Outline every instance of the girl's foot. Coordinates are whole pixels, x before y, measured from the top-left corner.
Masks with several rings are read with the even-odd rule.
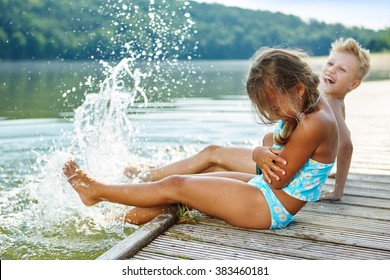
[[[88,177],[86,173],[82,170],[80,168],[78,164],[72,160],[70,160],[64,165],[63,170],[64,174],[68,177],[68,181],[79,195],[83,203],[87,206],[91,206],[103,200],[95,195],[96,191],[96,187],[100,184],[89,177]]]

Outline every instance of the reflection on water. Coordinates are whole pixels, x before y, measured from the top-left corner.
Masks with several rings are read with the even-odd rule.
[[[85,98],[85,93],[99,92],[98,81],[103,79],[103,67],[100,63],[88,62],[0,62],[0,94],[2,101],[0,105],[0,116],[11,119],[28,118],[57,118],[72,113],[74,109],[81,105]],[[148,99],[152,102],[156,102],[169,106],[174,99],[191,98],[222,98],[227,95],[243,95],[243,82],[248,65],[248,61],[199,61],[192,64],[193,68],[200,71],[190,70],[187,62],[179,62],[180,67],[173,66],[166,63],[159,67],[166,67],[164,79],[145,79],[143,87],[148,91]],[[155,90],[161,88],[161,83],[167,83],[167,79],[176,86],[166,90]],[[183,79],[183,70],[187,76]],[[138,65],[142,70],[142,65]]]
[[[96,92],[98,83],[92,83],[91,78],[95,81],[103,78],[102,71],[104,66],[95,62],[0,62],[0,95],[2,102],[0,102],[0,117],[12,119],[27,118],[57,118],[66,115],[82,104],[86,92]],[[244,89],[243,85],[249,65],[248,61],[231,60],[223,61],[193,61],[192,67],[198,71],[187,71],[184,82],[182,73],[188,66],[187,62],[179,62],[180,67],[173,67],[168,64],[162,64],[161,67],[171,68],[166,70],[165,74],[169,75],[164,79],[175,84],[175,89],[160,91],[150,90],[154,88],[159,89],[160,80],[147,80],[148,98],[153,102],[159,102],[161,106],[170,106],[172,101],[178,98],[204,98],[219,99],[234,95],[244,95]],[[379,54],[373,55],[371,72],[365,80],[370,81],[390,79],[390,55]],[[320,70],[325,57],[310,59],[314,69]],[[138,66],[142,69],[142,65]]]

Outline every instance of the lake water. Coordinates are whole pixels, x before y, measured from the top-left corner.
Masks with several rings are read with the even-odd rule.
[[[191,64],[184,63],[165,72],[163,77],[150,77],[143,79],[141,85],[148,100],[146,104],[143,96],[138,96],[132,105],[125,108],[125,116],[114,117],[121,122],[99,130],[91,124],[82,123],[81,129],[94,128],[87,135],[77,131],[75,109],[82,105],[87,96],[94,97],[99,90],[98,81],[103,79],[103,66],[94,62],[35,62],[0,62],[0,259],[94,259],[128,235],[135,229],[115,219],[126,207],[104,203],[90,208],[84,207],[63,176],[61,169],[63,164],[71,155],[75,156],[92,175],[102,180],[122,183],[128,180],[121,172],[128,162],[137,163],[162,164],[181,159],[194,153],[209,144],[234,145],[252,147],[258,144],[265,132],[271,129],[257,123],[244,92],[244,80],[249,65],[247,61],[196,61]],[[368,80],[389,79],[389,68],[378,62]],[[86,111],[88,116],[100,111],[93,107]],[[322,62],[323,58],[312,62],[317,69]],[[106,103],[113,107],[113,99]]]

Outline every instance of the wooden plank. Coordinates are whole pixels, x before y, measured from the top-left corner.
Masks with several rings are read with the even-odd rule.
[[[340,244],[364,247],[382,250],[388,250],[390,254],[390,222],[383,221],[379,224],[373,225],[372,220],[365,219],[366,223],[366,226],[370,225],[371,227],[364,227],[360,224],[356,224],[356,218],[349,219],[349,217],[342,218],[339,215],[339,220],[336,224],[334,219],[330,219],[325,222],[326,218],[317,220],[309,214],[298,215],[296,219],[286,229],[277,230],[272,233],[276,235],[294,237]],[[203,224],[216,225],[217,223],[214,223],[210,220]],[[223,227],[223,223],[218,223],[218,225]],[[364,221],[361,217],[359,221]],[[226,223],[225,227],[230,227]]]
[[[371,182],[375,183],[370,186],[374,187],[377,185],[379,185],[384,186],[382,184],[383,184],[390,185],[390,176],[386,175],[374,175],[368,174],[354,173],[350,173],[348,176],[348,180],[364,182]],[[377,184],[379,183],[383,183],[381,184]]]
[[[346,220],[346,216],[334,214],[327,214],[321,213],[300,211],[296,217],[295,221],[298,223],[306,223],[314,225],[318,225],[338,227],[342,230],[363,231],[370,233],[378,233],[376,234],[390,233],[390,222],[381,220],[363,218],[361,217],[356,217],[348,216],[348,223]]]
[[[304,208],[296,215],[300,215],[305,212],[309,215],[312,213],[316,213],[319,215],[340,215],[344,217],[350,217],[370,219],[377,220],[390,221],[390,209],[386,209],[370,207],[344,204],[342,202],[338,202],[318,201],[320,202],[309,203],[304,206]],[[198,216],[199,214],[195,214],[193,215]],[[202,217],[200,213],[200,218]]]
[[[345,193],[348,194],[359,196],[370,197],[375,198],[390,199],[390,191],[386,190],[371,189],[367,188],[355,187],[357,185],[351,186],[347,185],[345,188]]]
[[[99,260],[113,260],[124,259],[129,258],[134,255],[140,250],[163,232],[177,221],[177,215],[172,213],[163,213],[158,216],[148,223],[139,229],[110,249],[97,258]]]
[[[372,233],[381,234],[386,233],[386,234],[390,233],[390,222],[381,220],[363,218],[361,217],[356,217],[333,214],[328,214],[313,212],[300,211],[297,215],[295,221],[297,223],[303,223],[315,225],[320,225],[332,227],[337,227],[342,230],[359,231],[363,231],[368,233]],[[209,225],[223,227],[223,226],[230,227],[227,223],[221,220],[203,215],[198,213],[199,217],[199,223]],[[345,220],[348,219],[348,222]]]
[[[334,204],[353,205],[360,206],[364,206],[368,207],[377,208],[390,209],[390,200],[388,199],[370,198],[372,197],[359,196],[344,194],[340,201],[333,201],[335,202],[330,201],[327,203]]]
[[[365,180],[362,178],[357,177],[356,179],[351,179],[353,178],[348,177],[345,190],[352,189],[350,190],[361,189],[368,189],[372,191],[381,191],[386,196],[388,196],[390,192],[390,181],[389,183],[385,182],[377,182],[369,180]],[[334,187],[335,185],[335,180],[333,179],[328,179],[324,186],[325,188],[329,189]]]
[[[181,258],[177,257],[170,256],[166,254],[157,253],[153,252],[149,252],[141,250],[140,252],[139,252],[130,259],[133,260],[182,260]]]
[[[374,169],[375,168],[370,169],[366,168],[363,166],[357,166],[351,165],[350,170],[350,172],[359,173],[363,173],[369,175],[388,175],[390,174],[390,170],[386,170]]]
[[[312,211],[320,213],[335,214],[349,216],[383,220],[390,221],[390,209],[385,209],[369,207],[360,206],[352,205],[346,205],[338,203],[320,202],[309,203],[300,211]]]
[[[312,259],[390,259],[390,252],[376,249],[324,242],[310,239],[306,239],[302,236],[299,238],[288,236],[280,236],[274,233],[280,231],[251,231],[227,227],[221,228],[204,225],[175,225],[166,233],[179,234],[185,234],[191,237],[191,240],[197,240],[206,244],[210,243],[217,244],[227,247],[232,247],[236,250],[243,248],[247,250],[253,250],[266,253],[271,253],[303,259],[307,258]]]
[[[372,161],[372,157],[370,157],[370,155],[361,153],[353,158],[354,162],[353,160],[354,165],[356,163],[360,163],[365,162],[371,165],[372,166],[377,166],[378,169],[382,169],[386,166],[389,166],[388,157],[389,159],[390,154],[389,152],[381,151],[381,154],[375,157],[376,161],[374,162]],[[365,152],[376,153],[376,151],[363,151]]]
[[[279,230],[273,233],[277,235],[294,237],[327,242],[369,248],[388,251],[388,255],[390,256],[390,235],[386,233],[369,233],[362,231],[353,231],[342,228],[334,227],[293,222],[285,229]],[[347,218],[345,223],[348,223]]]
[[[365,189],[361,188],[349,187],[347,186],[344,193],[349,194],[356,196],[370,198],[377,198],[385,200],[389,201],[388,202],[386,207],[385,205],[385,208],[389,208],[390,204],[389,200],[390,198],[390,193],[389,191],[381,190]],[[375,203],[371,206],[375,207]]]
[[[351,166],[359,166],[363,168],[370,169],[385,170],[389,171],[389,166],[390,166],[389,162],[386,161],[386,158],[380,159],[375,159],[379,161],[378,162],[374,162],[370,159],[362,156],[359,157],[354,159],[352,163],[351,161]],[[363,172],[364,175],[367,172]]]
[[[376,181],[377,182],[372,181],[356,180],[352,180],[348,179],[346,183],[346,187],[350,187],[367,189],[375,191],[380,191],[387,192],[387,196],[390,191],[389,189],[390,183],[385,182],[383,183]]]
[[[205,260],[209,259],[218,260],[238,259],[251,260],[256,259],[260,260],[273,259],[299,259],[292,256],[288,256],[281,254],[277,254],[270,252],[265,252],[250,250],[243,248],[238,249],[234,247],[229,247],[220,244],[208,243],[190,240],[181,240],[170,237],[168,233],[151,242],[148,246],[144,247],[139,254],[155,252],[154,253],[163,254],[170,258],[174,257],[182,259],[201,259]]]

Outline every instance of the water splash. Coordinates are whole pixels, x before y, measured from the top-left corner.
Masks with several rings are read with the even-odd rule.
[[[121,0],[115,3],[101,4],[101,12],[111,18],[111,29],[106,32],[112,36],[111,41],[116,43],[117,49],[107,49],[104,44],[97,47],[102,57],[121,59],[131,57],[135,60],[132,66],[138,66],[149,76],[144,85],[145,90],[152,101],[160,101],[169,97],[177,95],[182,96],[184,91],[178,92],[181,86],[189,81],[188,74],[195,75],[197,71],[190,62],[196,55],[199,43],[193,38],[197,31],[190,13],[191,5],[189,1],[160,0],[156,1],[125,1]],[[188,83],[189,92],[192,88]],[[177,63],[181,58],[181,64]],[[186,61],[190,63],[182,63]]]
[[[131,157],[131,145],[135,138],[136,132],[130,119],[128,113],[128,109],[134,106],[138,96],[141,96],[143,100],[142,106],[147,106],[147,97],[140,83],[147,75],[141,72],[139,68],[132,69],[134,58],[126,58],[114,67],[106,66],[106,71],[110,74],[101,84],[99,93],[93,93],[87,94],[84,102],[80,107],[75,110],[74,124],[75,130],[75,140],[73,144],[79,158],[83,160],[86,167],[92,175],[98,176],[101,178],[115,180],[121,177],[126,163]]]
[[[128,208],[123,206],[105,203],[89,208],[84,206],[62,173],[62,167],[67,160],[74,157],[89,174],[99,180],[112,183],[122,183],[128,180],[123,174],[124,168],[129,160],[138,161],[133,145],[137,140],[137,129],[131,120],[132,108],[148,106],[148,102],[173,97],[179,86],[187,82],[186,75],[197,73],[190,64],[177,63],[184,53],[189,53],[186,60],[191,60],[196,47],[189,47],[188,40],[194,31],[189,11],[190,6],[189,2],[175,1],[150,1],[148,7],[143,0],[130,3],[120,0],[101,7],[101,12],[109,14],[114,31],[112,39],[118,44],[118,49],[108,52],[100,45],[102,55],[119,54],[120,62],[111,67],[112,61],[99,61],[103,68],[104,80],[89,76],[82,85],[92,89],[98,87],[97,92],[87,90],[83,104],[74,111],[74,131],[63,133],[63,141],[68,144],[59,145],[53,144],[51,148],[42,152],[36,152],[36,160],[32,165],[30,175],[22,186],[8,194],[15,199],[2,204],[0,200],[1,213],[6,213],[0,221],[0,255],[6,258],[31,259],[60,258],[92,258],[110,247],[131,232],[133,228],[124,225],[122,221],[115,218]],[[73,95],[80,94],[79,90],[73,88],[62,95],[65,99]],[[5,211],[5,206],[14,210]]]

